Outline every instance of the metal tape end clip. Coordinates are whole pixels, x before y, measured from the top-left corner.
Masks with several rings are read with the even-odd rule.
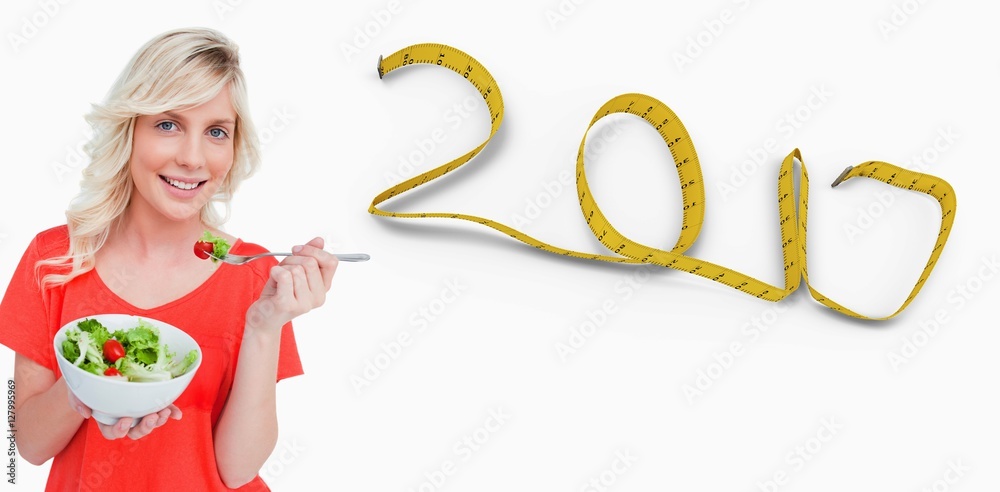
[[[383,75],[382,63],[383,59],[382,55],[380,55],[377,62],[377,68],[376,66],[379,76],[379,78],[382,79],[384,74]]]
[[[853,168],[853,166],[848,166],[836,179],[831,185],[831,187],[836,187],[845,180],[850,172]]]

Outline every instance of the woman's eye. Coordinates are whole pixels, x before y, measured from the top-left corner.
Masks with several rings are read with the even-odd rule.
[[[157,127],[162,130],[166,131],[170,131],[175,130],[176,126],[173,122],[167,121],[165,121],[158,124]]]
[[[227,133],[223,130],[218,128],[214,128],[210,130],[209,134],[214,138],[223,138],[227,136]]]

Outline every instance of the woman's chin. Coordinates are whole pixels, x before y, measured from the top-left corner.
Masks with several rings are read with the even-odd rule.
[[[201,207],[195,204],[171,204],[171,205],[160,210],[162,215],[170,221],[179,222],[184,222],[192,220],[200,219],[201,211]]]

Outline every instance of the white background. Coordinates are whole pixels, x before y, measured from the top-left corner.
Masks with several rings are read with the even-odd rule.
[[[4,2],[0,8],[3,191],[0,196],[0,284],[5,284],[33,234],[64,221],[64,208],[77,191],[80,165],[73,157],[87,133],[82,116],[106,91],[137,47],[163,30],[195,25],[218,28],[240,44],[257,127],[267,128],[264,168],[238,192],[227,231],[277,251],[322,235],[334,252],[369,252],[372,262],[340,265],[329,302],[295,321],[306,376],[279,383],[280,441],[262,473],[274,490],[427,491],[589,490],[592,478],[610,490],[996,490],[1000,483],[998,438],[996,276],[984,263],[998,256],[996,134],[1000,65],[995,2],[890,0],[823,3],[784,0],[718,1],[669,7],[662,2],[403,1],[392,14],[386,1],[310,3],[207,1],[67,3],[50,16],[38,1]],[[707,209],[702,236],[689,253],[778,284],[783,279],[774,193],[778,163],[793,147],[801,148],[812,179],[808,246],[813,287],[848,306],[872,315],[889,315],[906,296],[932,248],[940,212],[934,200],[857,178],[834,190],[827,186],[845,166],[878,159],[941,176],[955,187],[959,203],[954,232],[934,273],[912,306],[889,322],[860,322],[829,311],[801,292],[777,304],[760,301],[691,275],[563,258],[534,250],[488,228],[461,221],[382,219],[367,214],[367,207],[401,165],[439,127],[445,137],[407,178],[466,152],[487,136],[489,117],[473,88],[444,68],[410,67],[378,80],[376,58],[420,41],[450,44],[475,56],[493,73],[503,92],[507,112],[500,134],[484,154],[447,178],[383,205],[391,210],[466,212],[509,224],[541,195],[546,208],[522,230],[546,242],[583,251],[603,252],[581,218],[572,187],[544,186],[575,166],[576,148],[596,108],[618,93],[643,92],[676,110],[696,143],[706,183]],[[669,250],[680,226],[680,195],[665,144],[638,119],[622,118],[587,161],[589,180],[603,210],[623,234]],[[767,137],[779,148],[731,194],[718,189]],[[614,308],[592,337],[564,360],[556,349],[606,303]],[[41,490],[49,468],[20,462],[17,488]],[[360,392],[350,380],[377,360],[383,368]],[[455,119],[454,104],[479,102],[468,117]],[[412,343],[401,350],[385,349],[404,331]],[[3,348],[0,365],[13,375],[13,353]],[[906,340],[921,346],[894,366]],[[438,312],[420,331],[421,308]],[[798,111],[800,129],[778,123]],[[742,343],[738,358],[723,355],[735,341]],[[683,390],[701,382],[704,393],[692,397]],[[936,330],[925,322],[937,315],[947,320]],[[490,418],[498,409],[507,417],[499,426]],[[626,299],[627,280],[641,286]],[[460,294],[441,296],[451,282]],[[472,435],[475,452],[461,442]]]

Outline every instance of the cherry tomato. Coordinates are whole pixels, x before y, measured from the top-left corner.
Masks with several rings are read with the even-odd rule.
[[[197,241],[194,245],[194,253],[201,259],[208,259],[210,255],[214,250],[214,244],[210,242],[202,241]]]
[[[119,359],[125,356],[125,351],[121,343],[113,339],[109,339],[104,343],[103,350],[104,358],[114,364]]]
[[[122,376],[122,373],[112,366],[105,370],[104,373],[105,376]]]

